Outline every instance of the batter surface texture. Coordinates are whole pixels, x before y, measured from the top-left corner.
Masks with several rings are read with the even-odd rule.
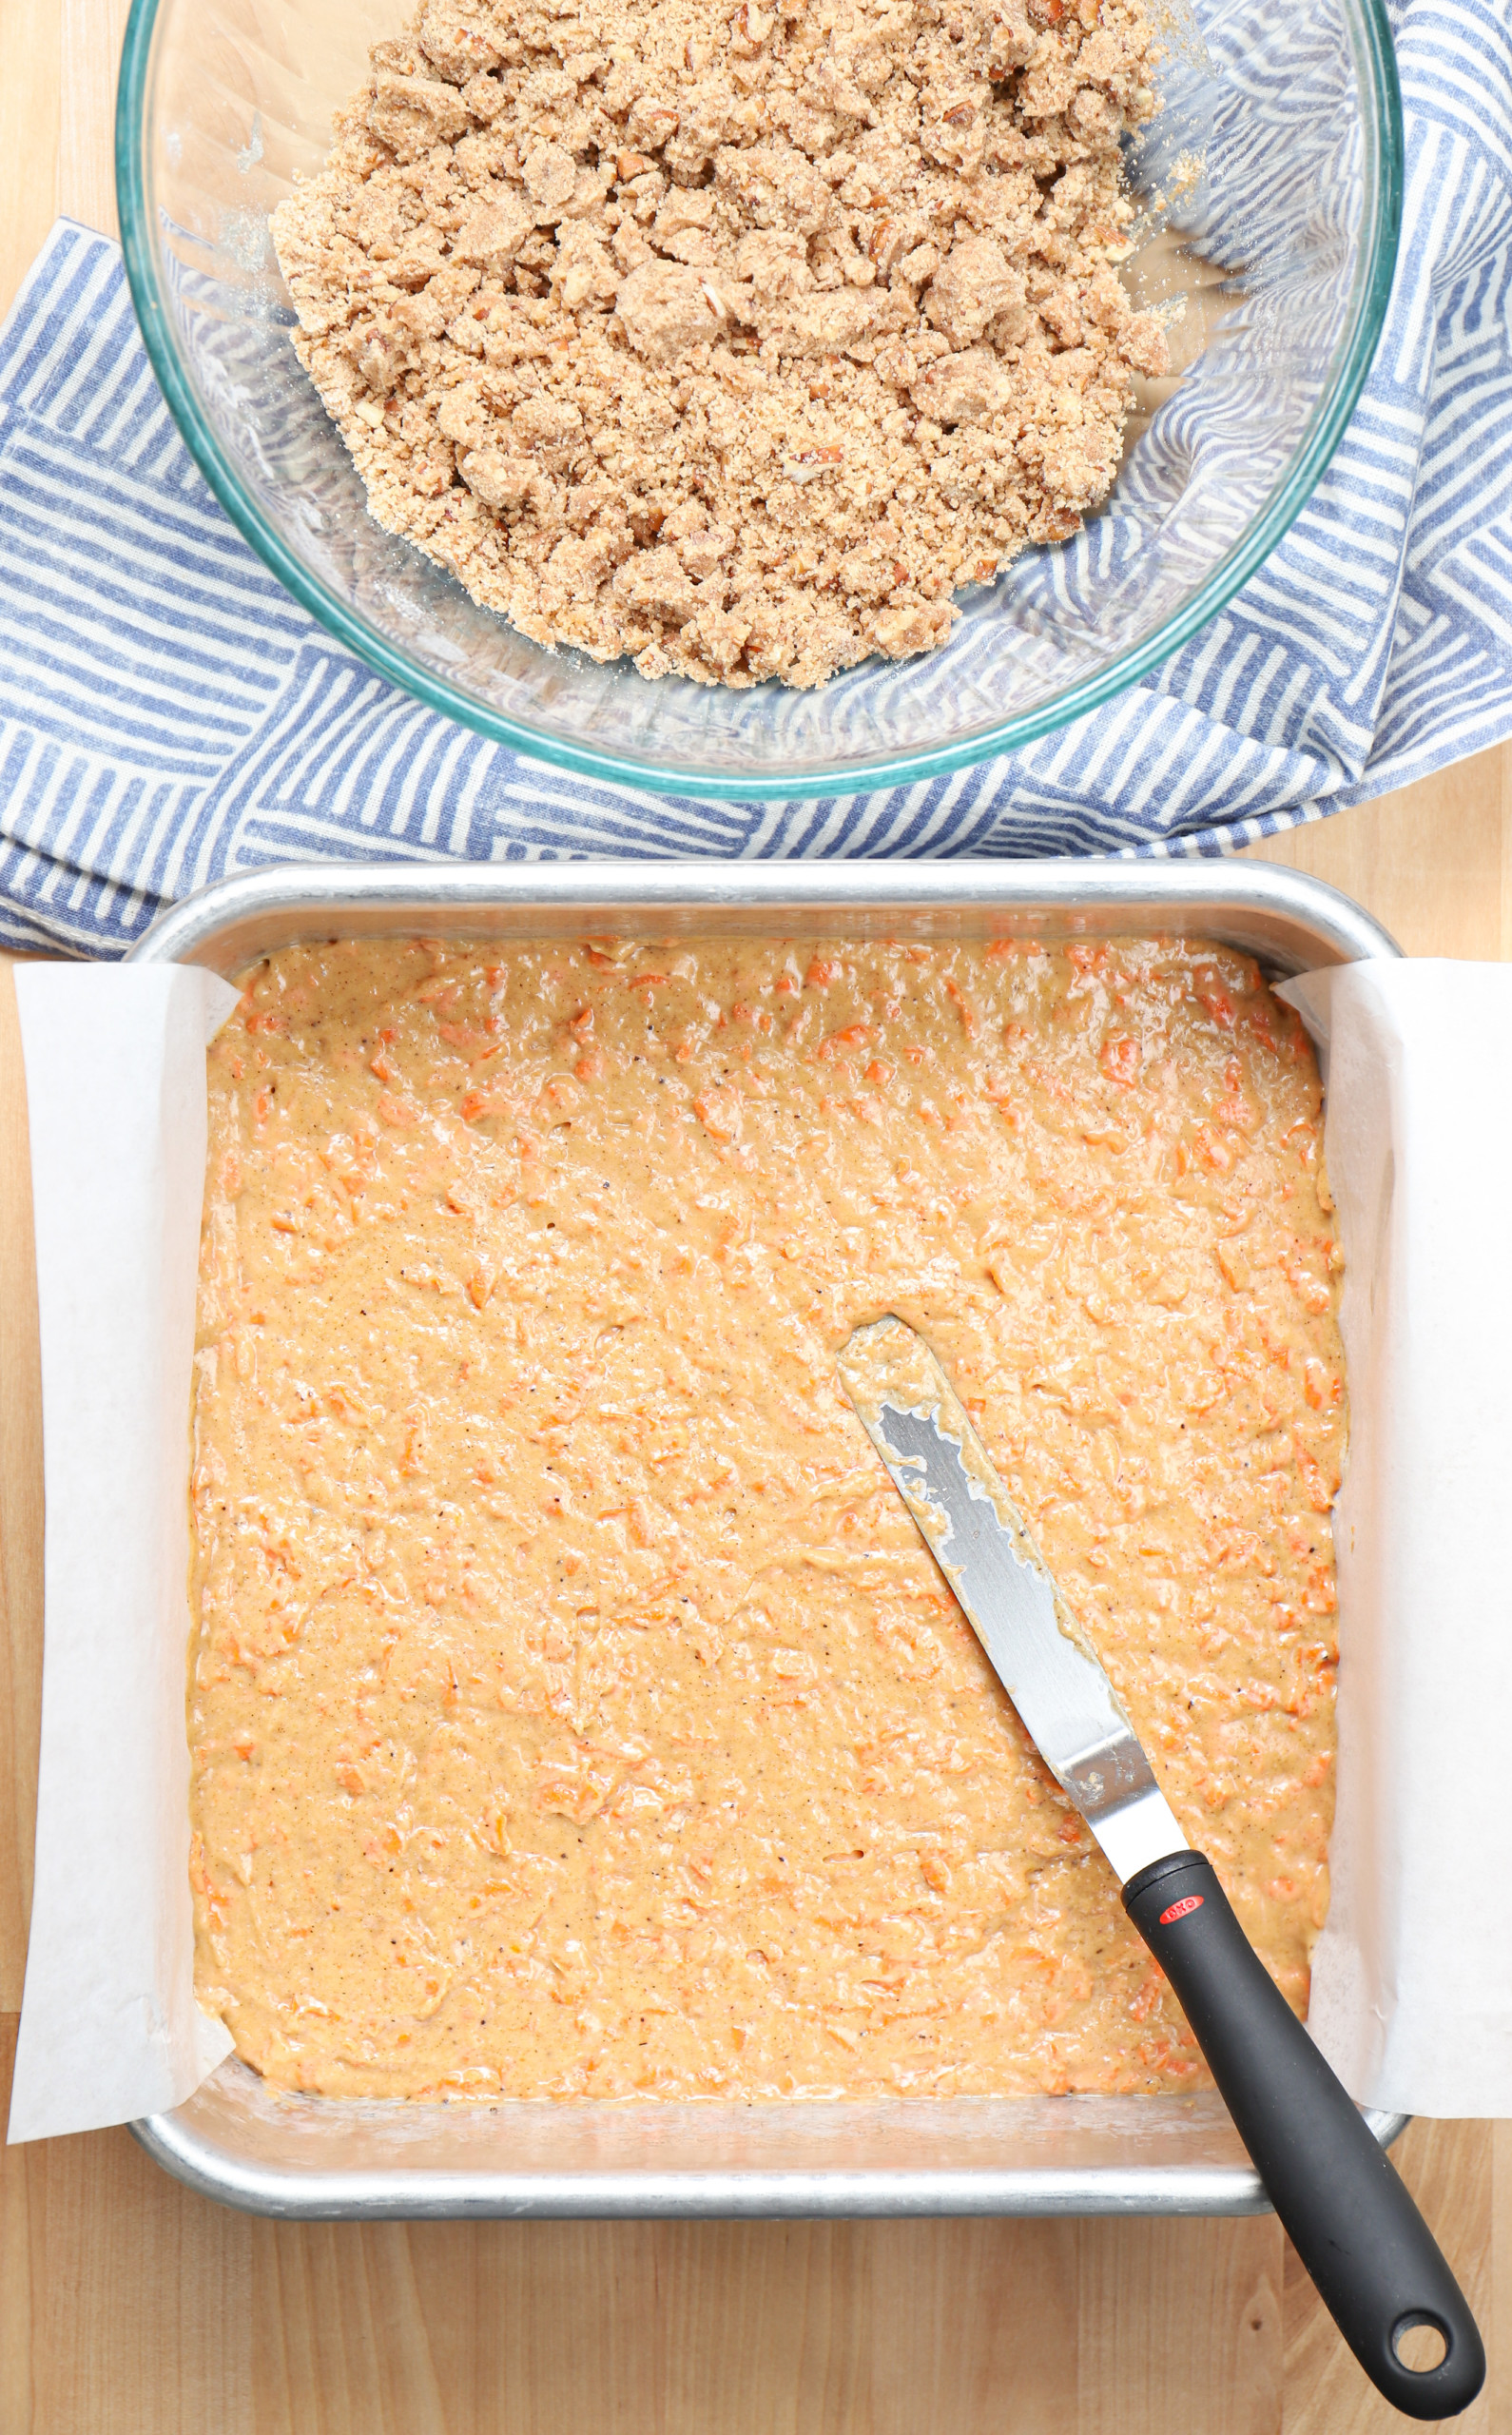
[[[194,1428],[193,1863],[199,1995],[270,2080],[328,2094],[738,2097],[1182,2090],[1203,2082],[1201,2059],[1088,1834],[1037,1759],[865,1437],[835,1370],[854,1326],[893,1310],[929,1337],[1132,1716],[1185,1831],[1212,1858],[1250,1937],[1299,2009],[1327,1898],[1335,1659],[1330,1509],[1345,1420],[1317,1071],[1300,1024],[1237,954],[1188,943],[804,944],[596,939],[506,949],[384,942],[284,950],[257,968],[210,1054],[211,1135]]]

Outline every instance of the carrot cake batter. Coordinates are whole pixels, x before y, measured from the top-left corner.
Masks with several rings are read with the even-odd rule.
[[[1088,1833],[1037,1758],[864,1435],[835,1369],[852,1328],[891,1309],[929,1337],[1129,1710],[1186,1832],[1214,1860],[1250,1937],[1299,2010],[1327,1901],[1335,1656],[1330,1515],[1346,1429],[1318,1076],[1307,1036],[1243,957],[1194,943],[825,944],[594,939],[504,948],[393,941],[291,948],[260,964],[210,1054],[210,1142],[194,1428],[193,1867],[199,1994],[271,2081],[338,2095],[740,2097],[1186,2090],[1206,2080],[1199,2055]]]

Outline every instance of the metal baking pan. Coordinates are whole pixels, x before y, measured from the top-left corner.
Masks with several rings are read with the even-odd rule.
[[[370,2104],[281,2094],[233,2056],[180,2108],[135,2124],[136,2136],[168,2172],[204,2194],[251,2211],[288,2217],[818,2216],[1097,2213],[1246,2214],[1267,2211],[1259,2183],[1218,2096],[777,2103]],[[412,864],[271,868],[221,881],[165,913],[132,949],[130,961],[192,963],[233,977],[277,946],[328,937],[415,935],[494,940],[624,930],[669,934],[1092,938],[1129,932],[1195,933],[1252,953],[1270,977],[1401,951],[1377,923],[1343,894],[1279,867],[1234,863],[581,862],[494,867]],[[1369,2114],[1377,2138],[1389,2144],[1407,2117]]]

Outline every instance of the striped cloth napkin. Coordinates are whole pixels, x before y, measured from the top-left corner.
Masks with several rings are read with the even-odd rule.
[[[1396,30],[1407,131],[1404,235],[1391,308],[1370,380],[1332,465],[1290,534],[1231,606],[1141,687],[1025,751],[919,787],[819,802],[711,804],[598,785],[542,767],[437,717],[366,670],[296,606],[225,520],[183,449],[140,343],[115,245],[67,222],[55,228],[0,338],[0,943],[119,955],[165,903],[225,872],[275,860],[704,853],[722,856],[1218,852],[1397,787],[1512,733],[1512,26],[1504,0],[1407,0]]]

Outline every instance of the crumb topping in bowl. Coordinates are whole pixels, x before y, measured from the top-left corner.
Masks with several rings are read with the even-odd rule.
[[[1119,135],[1152,116],[1150,24],[1136,0],[842,0],[771,8],[725,0],[429,0],[411,34],[374,48],[370,81],[342,116],[329,166],[273,216],[278,255],[300,318],[295,344],[351,451],[378,520],[455,572],[471,594],[537,641],[710,682],[814,684],[875,653],[901,658],[946,640],[957,589],[991,578],[1027,544],[1067,538],[1115,476],[1133,373],[1165,368],[1164,337],[1119,282],[1132,208],[1121,188]]]

